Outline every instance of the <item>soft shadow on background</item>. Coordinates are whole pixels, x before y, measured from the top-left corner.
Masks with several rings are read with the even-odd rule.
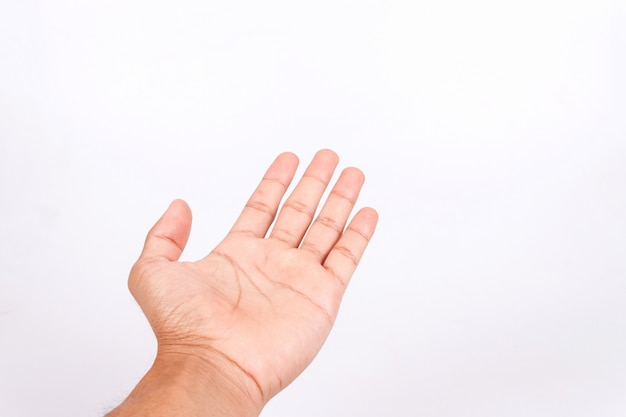
[[[336,325],[319,357],[294,384],[270,402],[262,416],[427,416],[431,417],[626,416],[626,3],[617,1],[439,2],[389,1],[131,1],[8,1],[0,5],[0,416],[99,416],[122,400],[151,364],[155,346],[147,323],[126,289],[126,277],[148,229],[173,198],[186,198],[194,212],[194,226],[185,259],[202,257],[223,237],[268,164],[280,151],[296,151],[304,166],[318,148],[333,148],[342,158],[341,166],[358,165],[368,176],[360,204],[376,207],[381,217],[378,231],[347,293]]]

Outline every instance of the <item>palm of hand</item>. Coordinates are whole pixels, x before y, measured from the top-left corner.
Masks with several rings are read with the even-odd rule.
[[[315,222],[311,225],[312,215],[336,165],[336,156],[328,151],[322,151],[316,156],[291,196],[285,203],[269,237],[265,235],[276,213],[280,199],[296,170],[293,155],[282,155],[272,165],[229,234],[208,256],[196,262],[176,262],[187,240],[191,220],[187,206],[181,202],[174,203],[149,234],[142,256],[131,274],[129,285],[155,331],[160,349],[192,352],[196,355],[223,359],[252,381],[265,401],[289,384],[310,362],[320,349],[334,322],[344,290],[374,229],[376,218],[374,210],[365,209],[357,214],[347,229],[343,229],[363,181],[361,172],[352,168],[344,171]]]
[[[158,284],[163,295],[158,316],[165,318],[154,326],[160,343],[176,348],[180,345],[203,349],[209,349],[233,362],[253,379],[265,395],[279,391],[302,371],[318,351],[332,326],[344,286],[309,255],[288,247],[282,242],[239,236],[231,240],[227,239],[206,258],[196,263],[176,263],[156,270],[156,279],[162,282],[169,281],[169,285]],[[184,277],[184,281],[170,280],[170,276]]]

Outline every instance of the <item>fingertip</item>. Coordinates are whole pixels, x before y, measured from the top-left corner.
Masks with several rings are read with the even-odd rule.
[[[173,210],[178,212],[182,212],[191,216],[192,213],[190,208],[188,204],[185,200],[178,198],[172,201],[169,206],[167,210],[168,211]]]
[[[334,151],[330,149],[325,148],[318,151],[315,156],[318,157],[322,157],[328,159],[332,161],[336,164],[338,164],[339,160],[339,158],[338,154]]]
[[[354,179],[362,184],[365,180],[365,176],[362,170],[358,168],[354,167],[348,167],[343,170],[343,174],[350,177]]]
[[[175,199],[170,204],[165,212],[150,230],[147,235],[142,254],[143,257],[159,257],[174,261],[179,258],[188,240],[190,232],[192,219],[191,210],[186,202],[181,199]]]
[[[182,225],[183,231],[186,227],[186,225],[191,223],[192,217],[192,212],[190,207],[186,201],[182,199],[178,198],[172,201],[164,214],[161,219],[166,218],[166,223],[167,221],[169,227],[173,227],[178,230]]]
[[[375,230],[379,219],[379,215],[377,211],[373,208],[369,207],[364,207],[358,211],[355,217],[358,221],[360,230],[366,235],[371,237]]]
[[[299,163],[299,159],[298,157],[295,153],[287,151],[281,153],[276,157],[276,161],[283,161],[290,164],[291,165],[295,165],[296,167]]]
[[[311,174],[318,178],[322,179],[326,183],[330,180],[339,162],[339,159],[337,155],[334,151],[327,149],[322,149],[315,154],[307,168],[305,174]]]
[[[185,228],[187,224],[191,225],[192,219],[192,213],[191,209],[186,201],[182,199],[178,198],[172,201],[166,210],[157,224],[161,223],[165,223],[170,225],[167,227],[172,227],[171,223],[180,224]],[[177,229],[181,226],[177,225],[176,228]]]
[[[363,207],[360,211],[364,213],[364,215],[365,215],[371,218],[376,221],[378,220],[379,216],[378,211],[375,209],[371,207]]]

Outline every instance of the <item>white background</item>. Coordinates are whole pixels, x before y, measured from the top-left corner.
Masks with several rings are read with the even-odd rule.
[[[626,3],[613,1],[346,1],[69,1],[0,0],[0,416],[100,416],[121,401],[150,365],[155,347],[151,331],[126,288],[127,273],[143,242],[144,235],[172,199],[182,196],[192,207],[195,222],[185,259],[202,257],[223,237],[269,163],[280,151],[294,151],[305,166],[317,149],[328,147],[340,153],[342,166],[357,165],[368,176],[360,204],[379,209],[379,229],[347,292],[338,321],[323,351],[302,376],[267,406],[263,417],[353,416],[506,417],[527,416],[626,416]]]

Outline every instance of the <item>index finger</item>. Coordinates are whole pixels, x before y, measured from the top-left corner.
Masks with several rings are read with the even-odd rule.
[[[296,155],[290,152],[286,152],[279,155],[270,166],[259,184],[246,204],[242,212],[231,229],[230,233],[247,233],[259,237],[264,237],[273,221],[276,216],[279,204],[294,176],[299,162]]]

